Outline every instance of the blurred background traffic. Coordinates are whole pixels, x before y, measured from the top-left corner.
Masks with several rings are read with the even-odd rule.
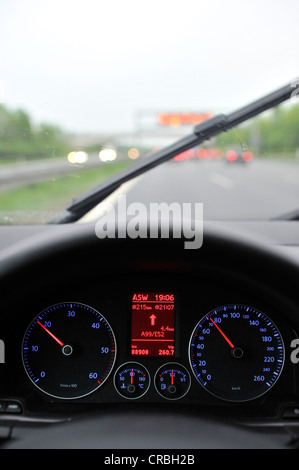
[[[294,91],[299,84],[295,46],[299,38],[294,13],[299,9],[296,1],[288,0],[281,6],[268,2],[246,1],[241,8],[237,1],[203,3],[189,0],[184,6],[179,2],[153,2],[145,7],[132,0],[125,5],[115,0],[108,5],[91,0],[85,2],[20,0],[3,1],[0,6],[1,41],[0,68],[0,224],[48,223],[65,207],[70,199],[160,148],[170,144],[191,132],[194,126],[221,112],[231,111],[294,79]],[[181,154],[143,177],[130,188],[129,200],[189,201],[204,202],[206,218],[274,218],[299,209],[299,98],[292,100],[236,128]],[[224,47],[226,54],[220,53],[220,45]],[[288,36],[284,31],[288,20]]]

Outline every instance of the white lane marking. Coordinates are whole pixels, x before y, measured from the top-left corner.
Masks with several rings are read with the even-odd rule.
[[[229,178],[219,173],[214,172],[210,174],[210,181],[215,184],[223,188],[223,189],[230,190],[234,187],[234,181]]]
[[[97,205],[78,221],[78,223],[82,223],[91,222],[97,220],[105,214],[106,210],[107,204],[115,205],[117,201],[118,196],[126,193],[136,182],[139,177],[137,177],[123,184],[111,194],[100,203]]]

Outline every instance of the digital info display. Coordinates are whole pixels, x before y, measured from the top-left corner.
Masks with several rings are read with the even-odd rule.
[[[133,292],[132,297],[131,350],[131,356],[147,356],[151,357],[160,356],[168,356],[170,357],[175,355],[175,298],[174,293],[164,292]]]

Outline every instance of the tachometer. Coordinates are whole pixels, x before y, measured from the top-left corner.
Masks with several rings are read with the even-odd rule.
[[[33,384],[45,393],[57,398],[72,399],[82,397],[89,394],[99,388],[108,377],[113,367],[116,354],[116,344],[114,334],[111,327],[102,314],[87,305],[69,302],[56,304],[41,312],[30,324],[25,334],[22,349],[23,363],[26,371]]]
[[[191,336],[189,347],[189,356],[191,367],[198,382],[209,392],[219,398],[231,401],[245,401],[254,399],[266,393],[277,381],[283,368],[284,362],[284,346],[282,336],[272,320],[262,312],[248,305],[224,305],[210,312],[202,318],[196,326]]]

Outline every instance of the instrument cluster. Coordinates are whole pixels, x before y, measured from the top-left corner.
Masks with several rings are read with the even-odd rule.
[[[171,401],[179,403],[231,405],[238,404],[263,403],[272,393],[279,394],[292,390],[294,386],[289,362],[286,358],[288,346],[292,336],[291,331],[277,313],[246,302],[240,302],[240,294],[236,296],[237,303],[220,303],[214,294],[216,304],[211,309],[212,300],[194,303],[186,292],[175,290],[142,290],[128,292],[113,299],[113,293],[104,306],[75,301],[61,302],[48,306],[32,318],[23,335],[21,357],[25,388],[38,393],[44,401],[72,403],[75,407],[77,403],[138,402],[146,403]]]

